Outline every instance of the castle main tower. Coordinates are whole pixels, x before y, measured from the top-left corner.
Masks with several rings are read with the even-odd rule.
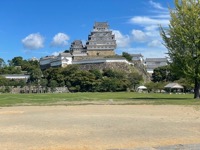
[[[109,30],[109,26],[107,22],[95,22],[93,29],[88,37],[88,41],[86,43],[86,48],[88,56],[110,56],[115,55],[115,53],[114,51],[116,47],[116,44],[115,35],[112,34],[112,31]]]

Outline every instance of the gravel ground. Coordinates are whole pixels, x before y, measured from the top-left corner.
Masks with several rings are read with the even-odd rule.
[[[0,108],[0,149],[3,150],[120,150],[141,149],[141,147],[145,147],[143,149],[147,150],[170,147],[169,145],[181,146],[183,144],[196,144],[200,143],[200,111],[199,107],[189,106],[153,105],[80,105],[78,106],[32,106],[10,107],[6,107]]]

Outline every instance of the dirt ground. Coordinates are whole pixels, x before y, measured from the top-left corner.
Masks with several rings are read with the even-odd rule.
[[[130,149],[140,147],[148,147],[169,145],[178,144],[187,144],[200,143],[200,107],[189,106],[143,105],[80,105],[78,106],[32,106],[8,107],[0,108],[0,149],[3,150],[96,150],[119,149]]]

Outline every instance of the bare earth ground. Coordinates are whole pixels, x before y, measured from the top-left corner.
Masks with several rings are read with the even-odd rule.
[[[10,107],[0,108],[0,149],[3,150],[95,150],[118,149],[131,149],[139,147],[144,147],[161,146],[179,144],[187,144],[200,143],[200,110],[198,107],[190,106],[170,106],[162,105],[158,106],[148,105],[82,105],[77,106],[32,106]]]

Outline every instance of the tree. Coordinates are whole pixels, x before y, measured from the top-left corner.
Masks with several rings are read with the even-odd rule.
[[[183,78],[180,79],[176,81],[176,82],[180,84],[184,87],[184,92],[191,92],[193,90],[193,86],[192,83],[191,83],[187,80]]]
[[[30,79],[28,79],[32,82],[36,83],[38,85],[42,76],[42,71],[39,69],[37,68],[33,70],[30,72]]]
[[[10,65],[13,66],[21,66],[23,63],[23,58],[20,56],[16,57],[15,57],[10,61]]]
[[[118,80],[117,79],[109,78],[105,77],[102,81],[101,86],[100,84],[101,91],[106,92],[112,92],[116,91],[117,87]]]
[[[7,85],[9,80],[2,76],[0,76],[0,86],[6,86]]]
[[[165,45],[168,50],[168,53],[171,60],[170,67],[173,69],[171,70],[186,78],[193,81],[194,83],[194,98],[199,99],[200,97],[199,88],[200,90],[200,64],[199,66],[200,60],[200,0],[175,0],[175,8],[174,10],[170,9],[170,16],[171,16],[169,28],[165,28],[161,27],[160,29],[161,35],[163,39]]]
[[[161,82],[174,81],[179,79],[179,75],[178,77],[174,72],[170,70],[170,66],[168,64],[167,66],[163,66],[156,68],[153,70],[152,79],[153,82]]]
[[[51,92],[54,92],[56,87],[58,86],[58,84],[56,80],[51,80],[49,83],[49,87],[51,88]]]
[[[74,87],[74,91],[79,91],[84,92],[91,91],[89,92],[93,91],[94,87],[96,84],[95,79],[95,75],[91,73],[88,71],[78,71],[74,73],[75,74],[70,75],[69,81],[70,81],[72,87]]]
[[[123,52],[122,55],[122,56],[128,60],[129,61],[133,60],[132,59],[132,56],[128,53],[127,52]]]
[[[65,50],[64,53],[69,53],[71,51],[69,50]]]
[[[111,78],[117,78],[121,79],[125,77],[125,76],[124,72],[119,71],[111,69],[104,69],[103,71],[103,75],[108,77]]]
[[[88,71],[94,74],[96,79],[101,79],[103,76],[100,70],[96,69],[92,69],[94,70],[90,70]]]
[[[0,68],[0,74],[21,74],[21,69],[17,67],[9,66],[5,66],[4,68]]]
[[[6,65],[4,60],[1,58],[0,59],[0,68],[6,67],[4,66]]]
[[[41,79],[40,84],[42,87],[46,87],[48,83],[48,80],[46,79]]]
[[[18,84],[18,87],[19,85],[22,89],[26,84],[26,81],[24,80],[19,80],[17,84]]]
[[[142,80],[143,80],[142,75],[138,74],[140,73],[134,72],[132,73],[131,73],[128,75],[129,83],[130,88],[135,90],[137,85],[139,85]]]
[[[145,84],[146,88],[147,86],[148,92],[159,92],[157,91],[161,92],[162,90],[163,88],[164,90],[165,82],[156,82],[158,83],[153,82],[149,82]]]

